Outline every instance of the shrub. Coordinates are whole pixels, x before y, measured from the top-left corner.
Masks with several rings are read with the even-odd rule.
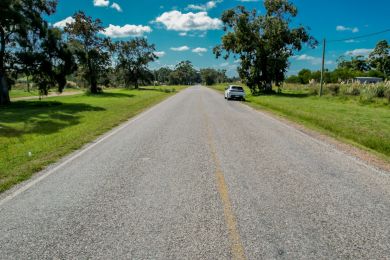
[[[340,85],[336,84],[330,84],[326,86],[327,89],[331,95],[335,95],[334,96],[339,94],[340,89]]]
[[[344,95],[359,96],[360,94],[360,88],[362,87],[356,84],[351,84],[353,85],[346,85],[346,86],[342,88],[342,92]]]
[[[388,100],[390,104],[390,86],[386,86],[384,93],[384,97],[388,99]]]

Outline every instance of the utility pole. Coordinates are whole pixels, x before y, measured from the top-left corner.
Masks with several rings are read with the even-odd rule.
[[[321,77],[320,89],[319,96],[322,96],[323,89],[324,77],[325,58],[326,43],[326,39],[324,37],[323,44],[323,49],[322,60]]]

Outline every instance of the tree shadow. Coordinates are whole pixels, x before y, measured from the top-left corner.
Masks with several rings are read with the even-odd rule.
[[[67,127],[79,124],[82,117],[81,112],[92,111],[103,111],[106,109],[81,103],[63,103],[56,101],[17,101],[6,107],[0,107],[0,136],[9,137],[20,137],[25,134],[36,134],[45,135],[57,132]]]
[[[121,93],[115,92],[117,93],[107,92],[101,92],[103,93],[94,94],[90,93],[86,93],[87,96],[89,96],[101,98],[106,98],[108,97],[117,98],[127,97],[130,98],[135,96],[133,94],[125,93]]]
[[[176,88],[172,87],[152,87],[144,88],[146,87],[141,87],[137,90],[148,91],[162,92],[167,93],[172,93],[177,91]]]
[[[252,95],[255,96],[278,96],[283,97],[300,98],[305,98],[311,96],[309,93],[295,93],[277,92],[274,92],[270,93],[263,93]]]

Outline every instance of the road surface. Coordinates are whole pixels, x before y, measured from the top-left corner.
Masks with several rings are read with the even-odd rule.
[[[378,171],[331,147],[269,116],[253,110],[237,102],[225,101],[220,94],[203,87],[197,86],[186,89],[96,142],[80,153],[72,156],[11,193],[0,201],[0,259],[280,259],[390,259],[390,192],[389,173]]]

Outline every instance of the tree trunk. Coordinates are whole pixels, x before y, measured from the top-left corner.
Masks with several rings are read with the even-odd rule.
[[[0,73],[0,105],[6,105],[10,103],[9,91],[7,82],[6,78],[4,74]]]
[[[0,105],[6,105],[10,103],[9,91],[5,70],[5,52],[6,38],[4,29],[0,25]]]
[[[272,92],[272,82],[267,82],[265,85],[264,91],[266,92],[264,93],[268,93]]]
[[[98,92],[97,81],[95,76],[91,76],[91,81],[90,92],[94,94],[97,94]]]

